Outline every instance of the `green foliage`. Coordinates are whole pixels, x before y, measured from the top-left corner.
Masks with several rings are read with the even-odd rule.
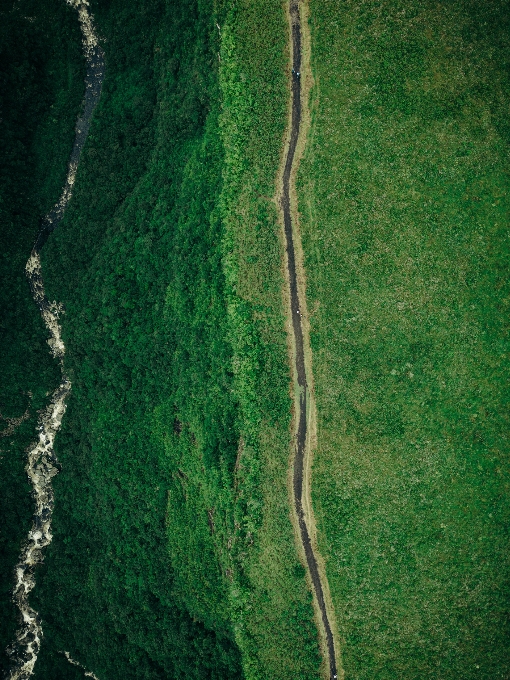
[[[46,402],[45,394],[58,385],[59,371],[49,355],[44,326],[31,297],[24,269],[37,233],[40,218],[50,209],[59,196],[73,139],[74,125],[83,90],[83,69],[79,31],[74,12],[63,3],[25,1],[0,8],[0,103],[2,159],[0,165],[0,220],[2,227],[0,306],[0,373],[1,377],[0,412],[0,543],[0,631],[1,667],[5,669],[4,649],[13,639],[16,623],[11,597],[14,580],[13,569],[19,555],[22,541],[29,529],[32,510],[29,485],[24,468],[26,447],[34,440],[37,412]],[[26,413],[28,418],[18,427],[10,428],[7,419],[18,419]]]
[[[65,366],[74,387],[55,447],[63,470],[55,479],[54,539],[39,570],[32,603],[42,616],[45,638],[36,668],[36,678],[75,677],[80,673],[62,657],[62,649],[102,678],[302,678],[317,677],[320,661],[311,598],[295,548],[287,486],[290,433],[290,381],[282,300],[282,250],[274,194],[286,120],[288,31],[285,7],[268,2],[219,3],[186,1],[145,0],[135,6],[115,1],[90,5],[106,54],[106,79],[81,160],[72,200],[63,221],[41,252],[48,297],[64,302],[63,336],[66,347]],[[35,130],[26,174],[45,196],[58,197],[80,95],[79,38],[76,21],[72,38],[73,60],[58,53],[51,75],[53,109]],[[40,405],[57,374],[47,356],[41,324],[26,291],[26,316],[37,328],[26,341],[27,353],[38,351],[47,374],[34,373],[34,404]],[[14,516],[8,521],[15,530],[7,569],[11,569],[31,511],[26,503],[23,532]],[[56,138],[72,85],[76,89],[61,141]],[[23,265],[32,242],[11,248]],[[43,201],[31,211],[33,223],[47,210]],[[19,429],[25,440],[34,427],[33,418]],[[13,383],[22,369],[17,355]]]
[[[54,544],[50,547],[34,601],[43,618],[47,641],[36,675],[51,678],[54,653],[63,648],[101,677],[206,677],[222,679],[242,676],[238,653],[233,642],[225,584],[208,523],[208,509],[204,488],[207,484],[215,501],[222,494],[220,471],[232,469],[236,450],[235,405],[231,400],[229,351],[222,328],[225,323],[219,228],[213,210],[221,179],[222,151],[217,129],[217,31],[210,3],[181,2],[176,6],[150,0],[135,7],[118,2],[91,7],[100,34],[105,37],[106,79],[79,170],[75,192],[65,220],[44,249],[43,263],[48,289],[66,305],[63,335],[67,350],[66,366],[74,386],[56,449],[64,469],[55,482]],[[190,492],[183,491],[181,468],[190,476]]]
[[[312,0],[310,9],[315,86],[312,137],[300,174],[299,200],[302,213],[313,356],[317,398],[319,447],[314,462],[314,505],[341,637],[346,678],[505,678],[509,672],[507,648],[508,555],[506,545],[508,514],[507,372],[508,326],[504,311],[508,297],[508,243],[505,222],[508,206],[508,3],[364,3]]]

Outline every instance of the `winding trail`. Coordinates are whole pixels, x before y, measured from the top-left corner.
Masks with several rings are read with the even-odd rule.
[[[326,574],[321,574],[311,538],[305,508],[311,507],[310,492],[306,470],[311,454],[310,436],[308,424],[311,405],[311,398],[305,360],[305,342],[302,324],[302,308],[300,303],[297,272],[295,242],[299,237],[299,233],[293,227],[293,218],[291,206],[291,184],[295,164],[300,160],[295,156],[301,130],[302,114],[302,36],[299,0],[289,0],[289,9],[291,25],[292,53],[292,100],[290,138],[282,178],[281,204],[283,215],[290,299],[290,314],[292,322],[293,367],[298,389],[298,395],[296,399],[295,420],[297,424],[297,432],[292,483],[293,497],[299,531],[299,537],[302,544],[315,597],[320,613],[326,641],[330,680],[337,679],[337,666],[333,633],[327,610],[324,582]]]
[[[67,4],[77,10],[83,37],[83,46],[87,67],[83,113],[78,117],[74,143],[69,162],[66,181],[59,201],[42,220],[37,238],[25,268],[32,295],[50,335],[48,342],[52,356],[58,360],[61,370],[61,382],[52,394],[48,406],[39,413],[38,424],[38,440],[28,448],[26,471],[32,485],[35,507],[32,525],[15,569],[15,583],[13,591],[13,600],[20,611],[21,625],[16,634],[16,641],[7,651],[12,661],[12,667],[5,677],[11,680],[27,680],[33,673],[43,634],[40,617],[29,605],[28,595],[35,586],[35,568],[43,559],[42,550],[52,541],[51,524],[54,501],[52,479],[61,469],[53,449],[54,441],[66,409],[66,400],[71,390],[71,384],[64,371],[63,360],[65,350],[58,319],[63,310],[62,306],[47,299],[41,269],[40,252],[49,235],[59,225],[71,197],[81,152],[87,137],[93,111],[100,97],[104,70],[104,56],[94,31],[87,0],[66,0]]]

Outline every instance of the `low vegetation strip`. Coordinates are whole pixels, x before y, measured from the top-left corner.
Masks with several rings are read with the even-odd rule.
[[[321,659],[310,591],[296,549],[289,509],[289,496],[287,486],[292,402],[289,394],[292,382],[288,357],[282,291],[285,284],[283,265],[284,253],[277,201],[273,199],[282,148],[274,141],[284,139],[288,105],[289,46],[287,3],[275,3],[271,0],[243,0],[236,3],[220,25],[222,37],[220,77],[223,99],[220,123],[226,153],[220,206],[225,227],[223,246],[229,308],[229,325],[234,351],[234,387],[239,399],[243,445],[240,449],[236,474],[235,533],[236,569],[232,585],[233,613],[236,637],[243,656],[243,668],[247,678],[256,680],[298,678],[305,680],[320,677]]]

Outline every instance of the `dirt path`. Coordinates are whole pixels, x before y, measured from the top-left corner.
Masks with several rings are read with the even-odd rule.
[[[316,602],[320,615],[326,644],[330,679],[336,679],[338,672],[331,618],[332,606],[326,599],[329,594],[324,569],[319,566],[317,550],[310,536],[314,535],[311,509],[310,478],[311,447],[309,426],[312,397],[309,387],[311,380],[311,365],[307,368],[306,355],[310,356],[310,349],[304,345],[307,340],[303,331],[303,316],[306,303],[298,281],[299,255],[301,247],[297,225],[293,224],[296,212],[292,210],[291,201],[295,171],[299,158],[296,152],[302,131],[303,97],[302,57],[303,41],[299,0],[288,0],[292,35],[292,103],[289,139],[282,176],[281,201],[283,216],[287,262],[287,279],[289,287],[289,296],[292,342],[292,358],[295,380],[297,384],[295,404],[296,445],[293,463],[292,488],[299,538],[302,545]]]

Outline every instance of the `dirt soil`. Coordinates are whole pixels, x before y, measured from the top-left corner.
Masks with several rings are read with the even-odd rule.
[[[293,212],[291,208],[291,184],[298,159],[296,155],[302,120],[302,37],[301,20],[298,0],[290,0],[289,7],[292,31],[292,101],[290,134],[282,177],[281,207],[282,207],[287,260],[289,292],[290,315],[292,329],[293,361],[298,390],[296,409],[297,433],[292,482],[293,497],[300,538],[302,544],[311,581],[320,613],[326,639],[329,668],[329,676],[332,680],[338,677],[334,638],[326,602],[325,591],[328,592],[323,570],[319,568],[318,557],[314,549],[307,521],[305,509],[311,506],[309,497],[310,491],[306,482],[310,451],[309,412],[311,405],[311,393],[307,378],[303,324],[304,307],[300,303],[296,258],[296,246],[301,246],[295,242],[297,231],[293,225]]]

